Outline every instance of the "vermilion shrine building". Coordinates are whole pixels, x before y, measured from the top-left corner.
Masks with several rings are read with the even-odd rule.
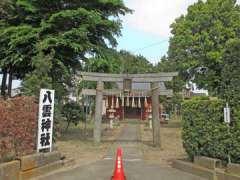
[[[136,119],[145,120],[151,117],[152,109],[152,105],[151,97],[149,96],[144,96],[139,92],[140,93],[126,92],[124,96],[122,95],[109,95],[104,97],[103,102],[103,117],[106,119],[111,119],[116,118],[121,120],[126,119]],[[142,89],[143,90],[147,91],[151,91],[150,84],[148,83],[132,83],[132,90]],[[166,90],[165,84],[163,83],[159,83],[160,87],[160,89],[165,90]],[[117,85],[119,89],[123,89],[123,83],[117,83]],[[163,110],[163,108],[160,104],[159,111],[159,118]]]

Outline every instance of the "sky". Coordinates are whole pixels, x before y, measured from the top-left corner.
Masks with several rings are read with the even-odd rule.
[[[123,22],[122,37],[118,38],[118,50],[122,49],[127,50],[135,54],[140,54],[144,56],[151,62],[155,64],[159,61],[161,57],[167,53],[169,43],[168,42],[169,38],[171,35],[170,31],[170,26],[174,21],[179,16],[186,13],[188,6],[198,1],[196,0],[124,0],[126,6],[134,10],[134,13],[127,15],[122,18]],[[240,2],[240,0],[237,1]]]

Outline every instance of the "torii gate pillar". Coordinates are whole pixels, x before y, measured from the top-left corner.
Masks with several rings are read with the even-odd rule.
[[[100,81],[97,82],[96,97],[95,113],[94,130],[94,140],[95,144],[99,144],[101,141],[101,131],[102,115],[102,108],[103,108],[102,106],[103,96],[104,82]]]
[[[153,145],[156,147],[161,147],[160,132],[160,127],[159,110],[159,82],[153,82],[152,84],[151,82],[152,96],[151,94],[152,104],[152,113],[153,129]]]

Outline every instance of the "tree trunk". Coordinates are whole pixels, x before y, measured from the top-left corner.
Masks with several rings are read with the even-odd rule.
[[[12,89],[12,78],[13,74],[12,73],[12,69],[10,69],[9,72],[8,85],[8,97],[12,98],[11,97],[12,93],[11,95]]]
[[[6,97],[6,90],[5,92],[6,88],[7,74],[7,73],[6,69],[1,70],[3,71],[2,81],[1,88],[1,94],[5,100]]]
[[[70,124],[72,122],[68,121],[67,120],[67,125],[65,129],[65,132],[67,132]]]

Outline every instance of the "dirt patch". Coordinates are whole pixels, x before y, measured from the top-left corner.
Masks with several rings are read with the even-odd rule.
[[[102,128],[102,142],[100,145],[96,146],[93,142],[92,136],[93,134],[93,128],[88,128],[85,132],[84,129],[83,129],[75,127],[74,128],[70,128],[68,132],[62,135],[62,137],[58,140],[57,145],[59,151],[69,159],[69,158],[73,158],[75,161],[77,165],[84,165],[89,164],[93,162],[95,162],[103,158],[106,154],[111,145],[119,134],[121,129],[120,126],[117,126],[112,129],[108,128],[108,124],[104,124]]]
[[[143,143],[142,148],[143,146],[144,159],[153,163],[157,163],[163,165],[161,166],[165,166],[170,167],[172,163],[173,160],[179,159],[186,158],[186,154],[184,149],[182,145],[181,132],[181,128],[173,128],[171,125],[168,127],[161,128],[161,139],[162,147],[161,149],[155,148],[153,147],[152,140],[152,130],[147,127],[147,125],[141,125],[140,130],[141,128],[141,138]]]

